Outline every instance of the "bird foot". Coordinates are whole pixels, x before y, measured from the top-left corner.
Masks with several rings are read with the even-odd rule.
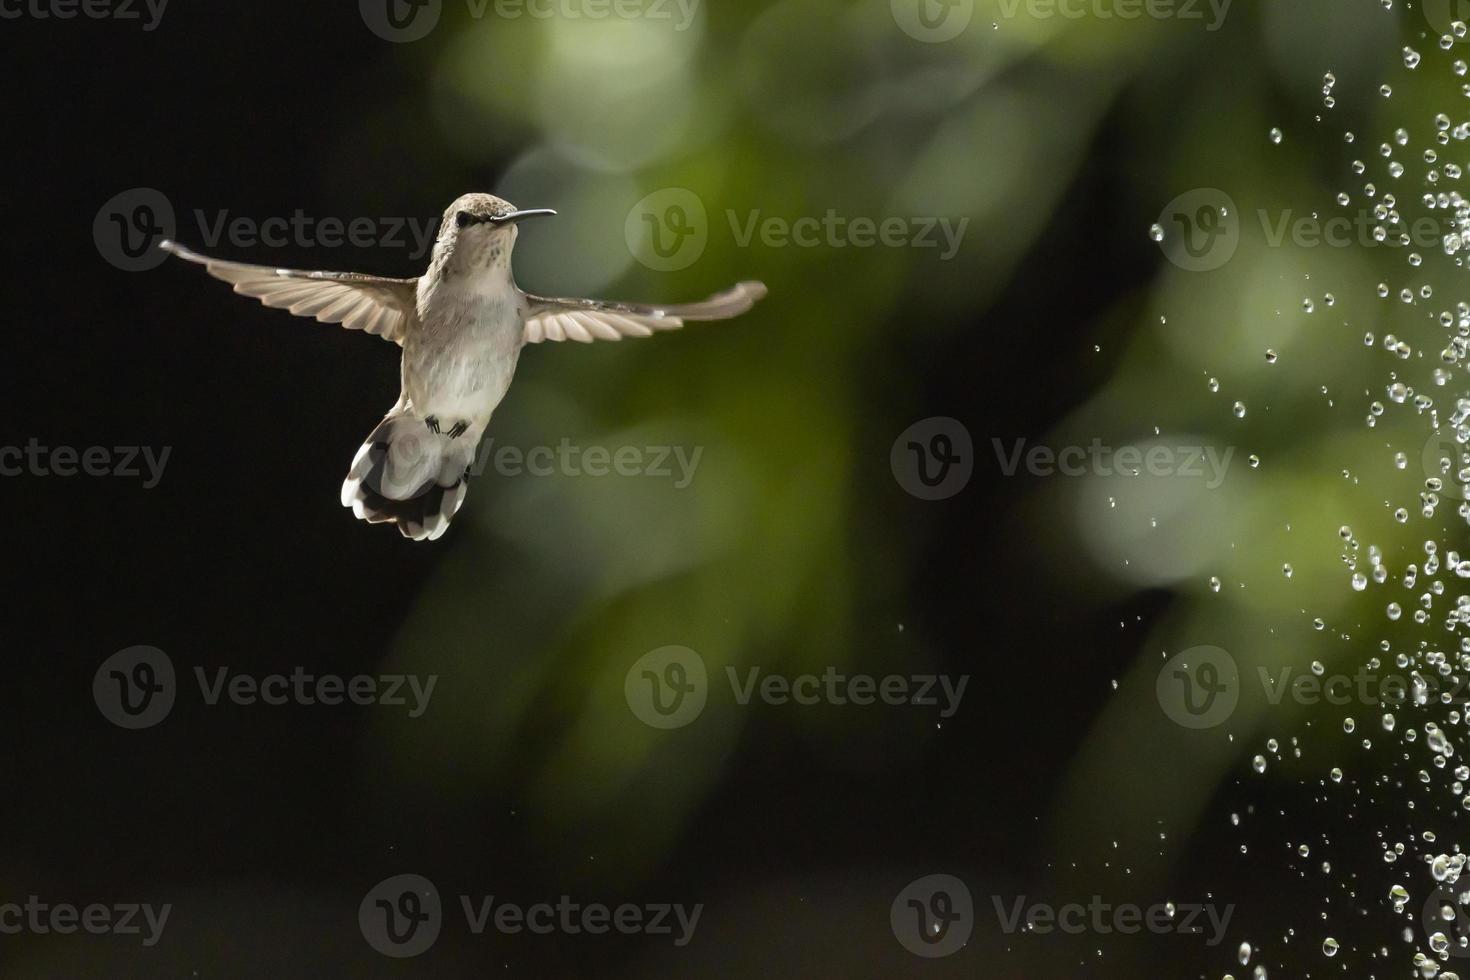
[[[436,416],[427,416],[424,421],[426,426],[432,434],[440,434],[440,423]]]
[[[464,421],[460,421],[449,430],[448,434],[451,439],[457,439],[467,431],[468,427],[468,423]]]

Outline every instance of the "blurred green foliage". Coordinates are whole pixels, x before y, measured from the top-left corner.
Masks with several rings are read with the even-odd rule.
[[[1099,601],[1151,587],[1181,594],[1080,746],[1055,833],[1084,844],[1141,814],[1189,827],[1247,744],[1289,729],[1293,708],[1245,702],[1230,726],[1236,742],[1173,728],[1153,700],[1160,657],[1201,642],[1228,648],[1244,669],[1358,657],[1384,633],[1385,589],[1350,592],[1336,528],[1346,523],[1401,563],[1426,535],[1389,514],[1414,502],[1424,421],[1399,404],[1369,429],[1363,420],[1391,372],[1411,373],[1422,390],[1441,342],[1428,305],[1380,301],[1375,283],[1417,287],[1443,273],[1409,268],[1403,249],[1272,246],[1255,215],[1332,213],[1339,190],[1363,201],[1352,158],[1382,169],[1376,148],[1401,124],[1422,148],[1434,110],[1462,96],[1447,70],[1407,72],[1397,60],[1402,43],[1433,47],[1419,14],[1368,0],[1236,1],[1216,32],[1191,21],[1029,17],[1026,5],[979,0],[970,27],[951,42],[923,43],[900,30],[888,3],[781,0],[772,4],[703,4],[686,31],[673,20],[453,19],[402,56],[423,61],[428,89],[388,111],[436,128],[469,167],[525,146],[495,190],[521,206],[556,206],[563,216],[522,236],[516,268],[526,289],[564,294],[692,299],[744,277],[767,281],[772,297],[747,319],[641,344],[526,352],[516,388],[490,429],[499,443],[674,444],[704,447],[693,490],[654,481],[552,477],[473,487],[461,534],[396,644],[393,669],[443,675],[436,712],[412,723],[385,719],[365,766],[387,765],[389,791],[428,787],[441,796],[515,788],[554,861],[595,854],[607,875],[646,875],[718,779],[747,717],[715,706],[676,739],[638,723],[621,699],[623,673],[643,652],[673,642],[698,649],[714,674],[729,664],[914,672],[928,659],[924,637],[853,643],[854,609],[912,577],[918,544],[883,513],[859,475],[879,472],[891,437],[861,427],[873,398],[899,414],[920,399],[912,378],[894,377],[873,391],[871,364],[899,333],[917,341],[975,328],[1044,230],[1059,227],[1106,250],[1143,240],[1165,202],[1196,187],[1222,188],[1241,208],[1242,243],[1230,263],[1202,274],[1159,263],[1157,277],[1083,329],[1057,329],[1111,364],[1109,378],[1044,440],[1050,444],[1197,442],[1237,449],[1225,486],[1146,476],[1040,481],[1015,515],[1034,535],[1038,602]],[[947,263],[926,249],[740,246],[726,215],[820,216],[969,218],[960,253]],[[627,214],[643,196],[669,186],[692,190],[708,211],[708,247],[688,269],[660,274],[638,264],[623,237]],[[1131,216],[1122,228],[1058,209],[1109,113],[1126,136],[1105,212]],[[790,721],[860,770],[865,733],[827,731],[827,715],[804,712]],[[1361,342],[1368,331],[1414,344],[1411,362]],[[854,567],[854,534],[885,562]],[[971,419],[980,466],[988,465],[990,434]],[[1336,109],[1321,104],[1324,73],[1337,75]],[[1397,449],[1414,461],[1405,475],[1390,464]],[[1046,364],[1017,366],[1047,384]]]

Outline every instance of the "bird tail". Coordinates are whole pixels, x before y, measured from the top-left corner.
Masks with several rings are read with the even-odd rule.
[[[373,523],[395,523],[403,535],[414,540],[435,540],[443,534],[466,496],[468,472],[475,451],[469,440],[432,431],[423,419],[407,414],[390,414],[373,430],[355,456],[341,492],[342,505],[351,508],[357,518]]]

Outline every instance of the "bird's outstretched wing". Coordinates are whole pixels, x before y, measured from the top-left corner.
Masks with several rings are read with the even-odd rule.
[[[208,274],[233,285],[236,293],[256,298],[268,307],[285,309],[297,316],[310,316],[324,323],[340,323],[345,327],[377,335],[401,345],[406,334],[416,322],[416,279],[390,279],[361,274],[294,270],[219,260],[200,255],[172,241],[163,241],[159,247],[188,261],[204,265]]]
[[[667,305],[648,305],[584,299],[552,298],[526,294],[530,307],[525,326],[524,338],[527,343],[570,340],[587,343],[597,340],[615,341],[627,337],[647,337],[656,331],[679,329],[687,321],[719,320],[731,318],[747,311],[768,292],[762,282],[746,281],[698,303]]]

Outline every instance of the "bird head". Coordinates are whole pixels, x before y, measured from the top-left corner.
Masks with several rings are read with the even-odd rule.
[[[505,200],[487,193],[469,193],[455,200],[444,213],[435,247],[435,260],[441,263],[453,261],[454,265],[463,269],[508,264],[511,249],[517,236],[517,223],[528,218],[556,214],[552,209],[520,210]]]

